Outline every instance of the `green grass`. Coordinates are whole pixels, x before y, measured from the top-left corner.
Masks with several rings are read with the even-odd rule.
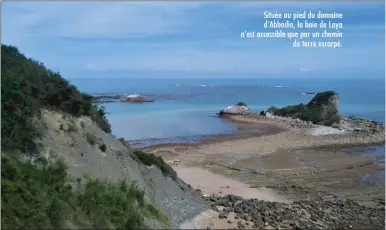
[[[144,216],[160,220],[162,222],[169,220],[157,209],[153,205],[146,202],[144,196],[144,191],[138,188],[136,183],[124,181],[113,183],[88,178],[82,187],[80,178],[76,179],[75,189],[68,182],[69,175],[66,170],[66,165],[62,162],[51,163],[44,167],[37,167],[29,163],[25,163],[8,156],[2,156],[2,229],[9,229],[31,228],[38,229],[53,229],[66,228],[66,222],[76,223],[78,228],[100,228],[142,229],[146,228],[144,220]]]
[[[138,150],[136,150],[133,152],[137,159],[144,164],[150,166],[150,165],[154,165],[160,169],[165,176],[169,176],[173,179],[176,180],[177,176],[177,174],[174,170],[169,164],[165,163],[162,157],[158,157],[151,153],[146,153],[142,151]]]

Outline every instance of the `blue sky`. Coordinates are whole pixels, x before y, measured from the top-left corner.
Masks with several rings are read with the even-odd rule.
[[[211,77],[299,77],[319,76],[324,77],[344,77],[383,78],[385,69],[385,36],[385,3],[345,3],[341,2],[305,3],[230,2],[142,2],[2,2],[2,44],[18,46],[21,52],[42,62],[49,68],[60,72],[65,78],[98,78],[115,77],[119,78],[144,77],[184,77],[188,78]],[[292,13],[305,10],[343,13],[344,36],[341,40],[343,47],[338,49],[304,48],[293,49],[291,39],[240,39],[240,32],[247,30],[263,31],[263,11],[286,13]]]

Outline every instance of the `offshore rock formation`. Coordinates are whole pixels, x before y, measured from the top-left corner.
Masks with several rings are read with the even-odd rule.
[[[298,119],[311,122],[320,125],[331,126],[335,124],[339,124],[341,118],[339,112],[339,98],[337,93],[333,91],[324,91],[316,94],[312,100],[306,105],[302,104],[294,105],[281,108],[272,107],[266,110],[261,112],[262,115],[269,116],[274,116],[289,117],[294,119]]]
[[[138,94],[134,94],[127,96],[127,98],[122,101],[127,102],[140,103],[145,102],[154,102],[154,100],[146,99],[142,96]]]
[[[246,115],[250,113],[250,109],[248,108],[247,104],[243,103],[244,102],[239,102],[238,104],[230,106],[220,111],[219,115]]]

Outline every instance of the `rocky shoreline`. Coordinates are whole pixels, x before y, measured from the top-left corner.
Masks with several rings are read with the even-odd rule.
[[[256,199],[244,199],[238,196],[230,195],[225,196],[203,195],[204,199],[209,202],[213,210],[219,213],[218,217],[221,219],[227,219],[230,213],[235,213],[234,218],[230,218],[227,223],[232,224],[235,220],[239,229],[367,229],[384,229],[385,223],[385,215],[384,200],[380,201],[381,206],[377,207],[368,207],[360,205],[356,202],[351,200],[346,200],[335,196],[319,201],[297,201],[290,203],[269,202]]]

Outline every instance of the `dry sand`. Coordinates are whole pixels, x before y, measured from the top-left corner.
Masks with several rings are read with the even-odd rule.
[[[204,195],[210,195],[215,194],[221,196],[230,195],[236,195],[246,199],[260,199],[260,200],[290,203],[290,201],[284,197],[277,194],[274,190],[267,188],[250,188],[248,184],[217,174],[201,168],[189,167],[174,167],[181,179],[196,189],[200,189]],[[191,220],[184,223],[179,227],[182,229],[204,229],[208,227],[215,229],[238,229],[237,222],[242,221],[249,229],[253,224],[252,222],[238,219],[235,219],[235,213],[230,212],[226,219],[219,218],[219,213],[211,209],[202,213]]]
[[[258,199],[268,201],[285,202],[289,203],[290,201],[287,199],[278,195],[276,192],[271,189],[267,188],[251,188],[248,184],[235,180],[226,177],[222,175],[216,174],[208,170],[200,168],[190,167],[174,167],[179,177],[184,181],[189,184],[196,189],[200,189],[203,193],[209,195],[214,194],[223,196],[228,195],[236,195],[241,197],[245,199]]]

